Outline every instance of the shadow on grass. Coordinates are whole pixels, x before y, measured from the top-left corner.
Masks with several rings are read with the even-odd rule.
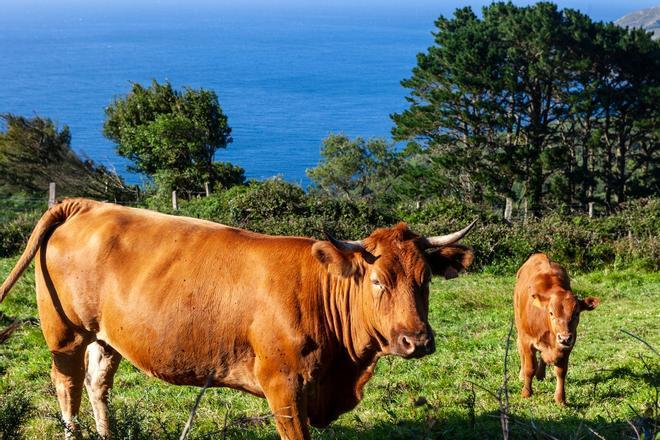
[[[499,412],[490,412],[471,418],[457,415],[446,417],[430,417],[424,420],[404,420],[389,422],[379,422],[363,429],[340,426],[332,426],[324,430],[317,430],[312,438],[333,439],[364,439],[368,440],[401,439],[492,439],[503,438]],[[569,416],[556,420],[541,420],[512,414],[510,421],[509,438],[527,439],[532,438],[550,438],[565,439],[602,437],[607,439],[636,438],[634,431],[627,422],[608,423],[604,421],[600,423],[587,422],[577,417]],[[642,429],[644,424],[652,430],[652,420],[634,422]]]
[[[493,411],[474,417],[463,415],[452,415],[445,417],[429,416],[421,420],[385,420],[363,423],[356,417],[354,422],[358,426],[347,426],[336,423],[325,429],[312,429],[312,438],[321,440],[452,439],[492,439],[503,438],[499,412]],[[514,414],[510,416],[509,439],[552,439],[601,438],[610,439],[637,438],[633,429],[627,422],[586,422],[579,417],[568,416],[552,420],[535,419]],[[135,406],[120,409],[115,415],[120,416],[113,421],[113,436],[114,440],[170,439],[174,440],[179,438],[180,428],[175,426],[155,425],[145,426],[145,418]],[[245,423],[245,417],[240,417],[224,422],[220,420],[214,428],[192,430],[189,440],[223,439],[236,439],[273,440],[278,439],[272,419],[261,419],[257,424]],[[655,434],[654,420],[640,419],[632,422],[640,432],[646,431]],[[79,439],[98,439],[92,426],[85,426]]]
[[[645,384],[655,388],[660,387],[660,376],[657,371],[655,371],[649,368],[643,369],[639,367],[635,368],[631,368],[630,366],[624,366],[611,369],[605,369],[597,370],[592,377],[587,377],[576,379],[571,379],[571,384],[580,385],[591,385],[619,379],[631,379],[637,382],[644,382]]]

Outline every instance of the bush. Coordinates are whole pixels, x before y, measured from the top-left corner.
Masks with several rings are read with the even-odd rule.
[[[620,266],[634,264],[653,270],[660,270],[660,199],[642,199],[625,204],[615,213],[607,217],[593,219],[583,215],[565,215],[558,212],[551,213],[542,218],[508,224],[498,215],[453,199],[435,201],[417,210],[399,211],[414,230],[427,235],[438,235],[462,228],[476,217],[480,221],[464,242],[473,246],[475,253],[473,270],[485,269],[497,273],[514,273],[533,252],[544,252],[570,270],[588,271],[610,265]]]
[[[0,440],[19,439],[23,437],[21,434],[21,428],[25,422],[29,419],[33,408],[29,399],[24,392],[14,391],[3,391],[3,395],[0,399]]]
[[[177,214],[209,220],[266,234],[304,236],[322,238],[325,229],[340,238],[357,239],[366,237],[376,228],[396,223],[397,218],[367,202],[325,197],[316,197],[305,193],[297,186],[286,182],[279,178],[257,182],[253,181],[246,186],[237,186],[214,193],[209,197],[202,197],[180,202]],[[147,200],[148,208],[172,214],[171,199],[164,196],[152,197]]]
[[[374,229],[393,225],[399,221],[393,214],[366,201],[353,202],[345,199],[323,198],[308,198],[308,204],[309,214],[306,218],[306,235],[323,238],[323,231],[327,230],[339,239],[356,240],[366,237],[372,233]]]
[[[584,215],[570,215],[553,212],[540,219],[508,223],[490,209],[451,198],[434,200],[419,208],[412,205],[401,205],[393,209],[364,201],[351,201],[347,199],[318,196],[306,193],[302,189],[279,178],[275,178],[216,191],[209,197],[198,197],[180,201],[179,211],[172,212],[170,195],[155,195],[146,199],[146,207],[162,212],[199,218],[267,234],[303,236],[322,238],[325,229],[338,238],[354,240],[366,237],[377,227],[389,226],[405,220],[415,232],[426,235],[440,235],[460,229],[477,218],[477,225],[464,241],[474,247],[475,257],[472,270],[485,270],[497,273],[514,273],[533,252],[544,252],[570,270],[587,271],[610,265],[618,267],[633,265],[651,270],[660,270],[660,199],[644,199],[625,204],[616,212],[608,217],[590,218]],[[17,215],[9,221],[0,225],[0,256],[13,256],[22,249],[39,216],[40,210]]]
[[[37,211],[23,213],[18,213],[13,219],[6,222],[0,223],[0,257],[7,257],[15,255],[22,251],[34,227],[41,216],[41,212]]]
[[[261,223],[281,220],[290,216],[299,216],[305,214],[305,193],[299,186],[288,183],[279,178],[274,178],[258,182],[251,182],[247,190],[239,194],[229,202],[229,211],[232,222],[237,225],[254,225],[258,227]]]

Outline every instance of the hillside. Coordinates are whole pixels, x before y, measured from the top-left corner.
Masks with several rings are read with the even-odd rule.
[[[655,6],[655,7],[643,9],[628,14],[615,21],[615,24],[624,27],[640,27],[645,29],[648,31],[653,33],[653,38],[656,39],[660,38],[660,6]]]

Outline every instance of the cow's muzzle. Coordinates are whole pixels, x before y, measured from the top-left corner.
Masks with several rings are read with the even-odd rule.
[[[563,335],[558,333],[557,336],[557,341],[559,345],[563,348],[568,348],[572,347],[575,340],[575,339],[572,334],[567,334]]]
[[[435,351],[434,335],[430,332],[419,332],[417,333],[403,333],[398,336],[397,341],[397,354],[405,358],[419,358],[432,353]]]

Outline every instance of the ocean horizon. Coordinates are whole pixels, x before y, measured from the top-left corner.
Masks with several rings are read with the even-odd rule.
[[[105,106],[129,91],[132,83],[170,82],[175,86],[214,89],[232,128],[233,143],[215,157],[244,167],[248,178],[261,179],[277,175],[306,187],[309,183],[304,171],[318,164],[322,140],[331,133],[344,133],[351,137],[389,137],[392,124],[389,115],[406,109],[406,91],[399,82],[410,75],[418,53],[426,50],[433,42],[434,21],[441,15],[451,15],[455,8],[469,3],[477,12],[485,2],[413,2],[405,7],[395,2],[340,2],[331,6],[313,6],[303,2],[230,4],[221,2],[192,2],[184,7],[173,1],[151,1],[86,3],[71,1],[54,4],[38,0],[21,1],[9,0],[0,11],[0,112],[52,118],[59,126],[69,125],[72,135],[72,146],[79,154],[116,171],[132,184],[146,181],[144,177],[127,172],[128,162],[116,154],[114,145],[102,135]],[[599,20],[609,21],[653,3],[640,1],[620,2],[558,2],[560,6],[577,8]]]

